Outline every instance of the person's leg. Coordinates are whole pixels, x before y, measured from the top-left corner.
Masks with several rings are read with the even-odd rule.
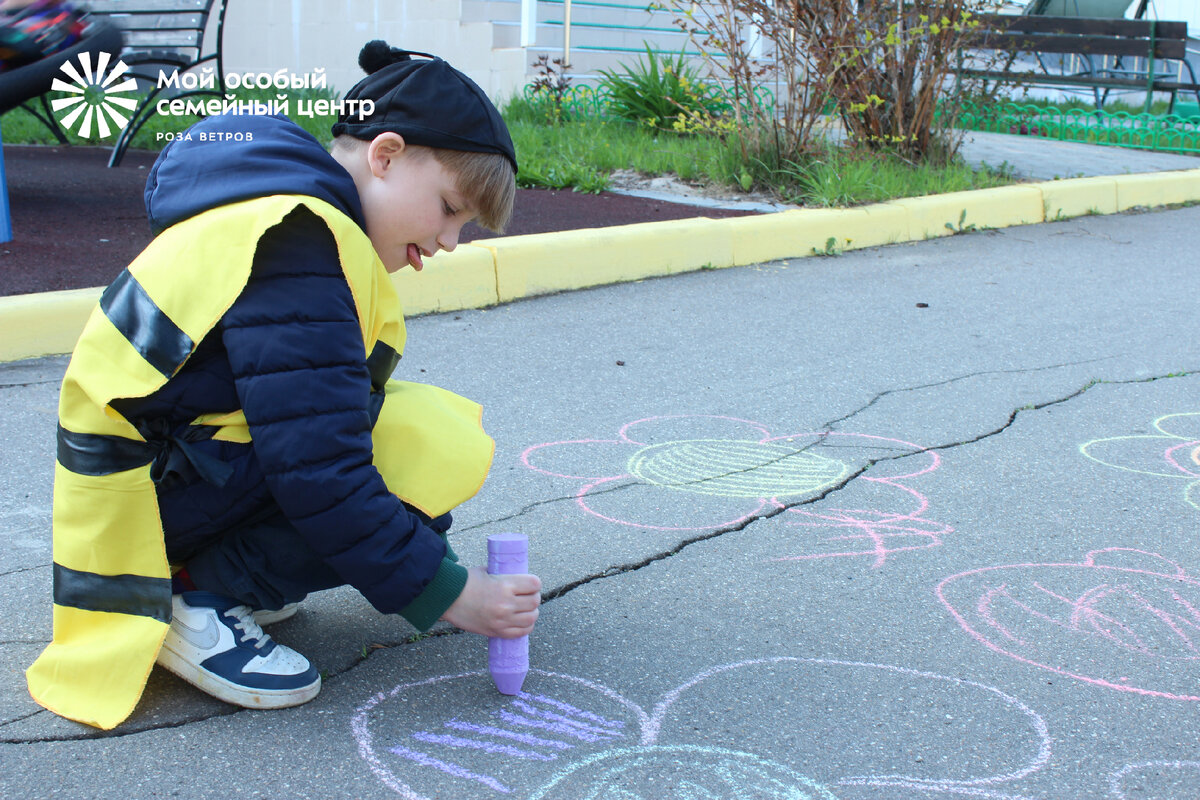
[[[194,545],[187,551],[173,553],[172,540],[168,538],[168,558],[174,563],[183,563],[195,588],[236,599],[256,610],[265,609],[274,610],[303,600],[308,593],[342,586],[346,582],[316,553],[279,510],[271,509],[244,522],[235,529],[198,547]],[[405,506],[424,523],[440,534],[445,534],[453,523],[450,512],[433,519],[409,506]]]
[[[320,557],[277,509],[270,509],[221,534],[186,538],[167,535],[167,556],[172,563],[183,563],[193,591],[183,591],[173,597],[173,620],[158,662],[200,689],[227,702],[250,707],[267,708],[301,704],[316,696],[320,689],[320,676],[301,654],[273,642],[256,623],[254,609],[278,609],[303,599],[308,593],[342,585],[345,581]],[[450,513],[432,519],[410,508],[426,524],[443,535],[452,523]]]
[[[282,515],[273,509],[205,543],[189,541],[190,558],[180,559],[179,542],[167,537],[168,556],[176,563],[184,560],[188,589],[173,596],[173,620],[159,657],[159,663],[196,687],[226,702],[253,708],[276,708],[301,704],[315,697],[321,688],[320,675],[304,656],[275,642],[263,632],[256,618],[255,609],[278,609],[302,599],[308,592],[340,585],[342,581],[307,545]]]
[[[188,574],[197,589],[229,597],[256,609],[277,609],[303,600],[308,593],[340,586],[345,582],[308,544],[280,512],[274,512],[249,521],[195,552],[184,562]]]

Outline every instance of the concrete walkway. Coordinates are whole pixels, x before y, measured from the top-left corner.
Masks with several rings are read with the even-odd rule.
[[[0,665],[0,796],[92,798],[748,798],[925,800],[938,797],[1193,800],[1200,777],[1196,722],[1200,707],[1200,359],[1193,344],[1200,207],[1077,219],[598,288],[412,320],[400,378],[432,381],[482,402],[498,453],[485,489],[456,513],[455,547],[467,562],[482,563],[486,534],[515,529],[530,535],[532,565],[548,589],[524,697],[501,698],[489,683],[484,640],[454,632],[414,641],[404,622],[378,614],[348,588],[314,595],[272,635],[307,654],[327,675],[322,695],[299,709],[260,713],[224,706],[157,670],[134,717],[109,735],[58,718],[29,700],[22,671],[50,638],[50,515],[56,394],[64,357],[0,364],[0,537]]]
[[[1059,141],[1007,134],[974,131],[966,133],[960,152],[968,163],[1011,167],[1017,175],[1032,180],[1040,180],[1133,173],[1147,173],[1171,170],[1194,169],[1200,165],[1200,158],[1193,155]]]

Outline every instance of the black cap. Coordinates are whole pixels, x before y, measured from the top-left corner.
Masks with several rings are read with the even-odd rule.
[[[409,143],[433,148],[502,154],[517,169],[515,149],[505,124],[498,111],[480,87],[468,77],[441,59],[428,54],[392,48],[381,39],[366,43],[360,53],[359,64],[368,75],[345,94],[345,100],[372,100],[375,111],[362,119],[357,113],[358,103],[353,104],[354,113],[343,112],[331,129],[334,136],[345,134],[368,141],[385,132],[397,132]]]

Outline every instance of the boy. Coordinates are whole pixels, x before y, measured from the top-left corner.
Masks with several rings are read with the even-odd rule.
[[[502,637],[527,636],[536,620],[541,586],[536,576],[489,576],[482,567],[464,569],[446,543],[451,508],[476,493],[490,465],[493,444],[479,427],[479,406],[437,388],[388,380],[405,342],[401,309],[387,274],[456,246],[461,226],[473,217],[498,230],[511,215],[516,159],[504,122],[478,86],[438,58],[419,59],[377,41],[365,46],[359,60],[368,75],[346,98],[374,101],[374,114],[339,118],[330,154],[296,124],[274,117],[214,117],[200,122],[165,149],[148,177],[145,203],[157,238],[105,292],[74,352],[62,388],[54,505],[54,641],[26,673],[35,700],[60,715],[108,729],[130,715],[155,661],[212,695],[245,707],[274,708],[304,703],[320,691],[320,676],[301,654],[274,643],[259,626],[284,617],[309,592],[350,583],[383,613],[399,613],[423,631],[441,618],[467,631]]]

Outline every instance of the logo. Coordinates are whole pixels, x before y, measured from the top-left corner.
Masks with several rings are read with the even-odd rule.
[[[120,95],[137,90],[137,82],[132,77],[116,83],[128,70],[128,66],[120,59],[109,72],[110,53],[101,52],[94,73],[91,67],[91,53],[83,52],[78,59],[80,70],[72,60],[63,64],[61,70],[72,82],[55,77],[52,84],[52,89],[69,93],[74,96],[52,100],[51,105],[56,113],[67,112],[57,118],[62,125],[86,138],[91,136],[93,119],[100,139],[107,138],[124,129],[130,119],[119,111],[118,107],[131,112],[136,106],[135,100]],[[110,128],[109,119],[115,126],[115,130]]]
[[[205,627],[197,629],[191,626],[177,616],[173,618],[173,629],[186,641],[199,650],[203,651],[210,650],[218,644],[220,639],[220,629],[216,620],[210,615],[205,615]]]

